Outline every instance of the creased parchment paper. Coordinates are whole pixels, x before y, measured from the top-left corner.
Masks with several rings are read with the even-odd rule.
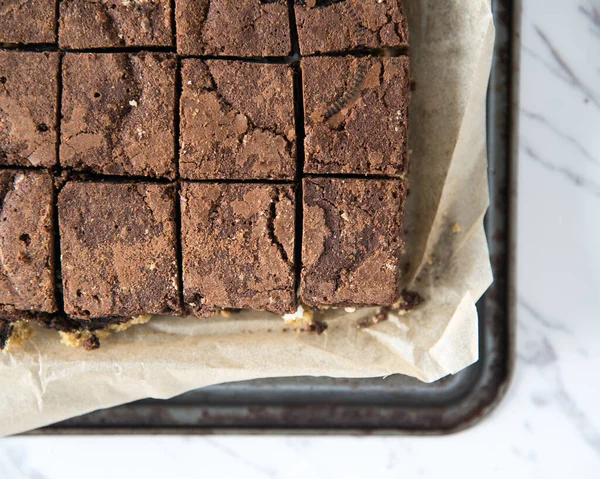
[[[406,288],[419,292],[427,301],[413,312],[362,329],[356,328],[360,318],[373,314],[373,310],[362,310],[352,313],[333,309],[324,316],[330,327],[321,335],[283,331],[282,318],[264,313],[249,313],[206,320],[160,318],[104,340],[102,348],[89,352],[60,345],[56,333],[39,330],[23,348],[0,353],[0,435],[14,434],[91,411],[148,397],[168,398],[193,389],[218,383],[266,377],[307,375],[343,377],[372,377],[403,373],[429,382],[460,370],[477,360],[478,343],[476,301],[493,280],[482,220],[488,204],[485,141],[485,102],[494,36],[490,0],[404,0],[411,31],[410,55],[415,89],[412,95],[410,145],[412,152],[411,193],[408,200],[406,261],[412,266],[405,279]]]

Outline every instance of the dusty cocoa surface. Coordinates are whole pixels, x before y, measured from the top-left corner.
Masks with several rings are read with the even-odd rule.
[[[59,59],[57,53],[19,52],[18,51],[0,51],[0,165],[47,167],[55,166],[57,159],[56,148],[57,140],[58,68]]]
[[[178,53],[184,55],[220,55],[249,57],[272,56],[285,56],[291,54],[290,27],[287,0],[177,0],[176,5],[177,43]]]
[[[305,142],[305,173],[326,174],[381,174],[391,176],[400,176],[406,173],[408,166],[408,112],[410,89],[409,60],[405,57],[380,59],[343,57],[315,57],[302,59],[306,133]],[[326,118],[326,111],[351,88],[356,74],[360,68],[366,68],[366,74],[355,99],[339,112],[330,118]]]
[[[301,299],[303,303],[313,307],[332,306],[391,306],[397,299],[400,293],[400,256],[403,246],[402,234],[404,202],[406,195],[406,184],[401,180],[345,179],[312,178],[303,180],[303,199],[304,207],[302,248]]]
[[[158,184],[69,182],[60,193],[58,205],[62,260],[62,269],[65,312],[73,317],[83,319],[135,316],[143,314],[176,314],[180,312],[176,255],[175,210],[175,186]]]
[[[62,0],[60,4],[60,19],[59,42],[61,47],[76,49],[120,47],[125,46],[172,46],[171,9],[169,0]]]
[[[292,70],[290,66],[226,61],[219,60],[209,61],[190,59],[183,62],[182,78],[183,90],[181,102],[180,173],[183,178],[194,179],[294,179],[296,167],[296,149],[295,138]]]
[[[18,311],[54,313],[57,309],[55,293],[55,277],[54,272],[55,262],[53,226],[54,222],[53,207],[53,181],[50,174],[34,171],[1,170],[0,175],[0,256],[1,260],[0,279],[0,316],[9,316],[18,317]]]
[[[181,197],[184,298],[187,306],[199,317],[213,316],[220,308],[248,308],[275,312],[281,314],[295,312],[294,263],[294,194],[292,185],[188,183],[183,183]]]
[[[127,54],[73,54],[66,54],[63,60],[63,88],[60,160],[63,167],[109,175],[163,177],[173,179],[176,173],[174,135],[175,74],[176,62],[172,55],[151,53]]]
[[[56,42],[56,20],[55,16],[56,0],[2,0],[0,3],[0,43],[28,44],[51,43]]]
[[[299,41],[301,53],[305,55],[327,52],[340,52],[354,49],[369,48],[373,49],[382,48],[394,48],[406,46],[409,40],[407,22],[403,11],[402,0],[295,0],[295,7]]]

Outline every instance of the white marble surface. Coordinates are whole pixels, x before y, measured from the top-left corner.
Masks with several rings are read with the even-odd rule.
[[[0,440],[0,479],[91,478],[122,477],[126,470],[130,477],[233,477],[244,474],[244,478],[310,477],[319,478],[455,477],[516,478],[600,477],[600,387],[597,383],[600,366],[600,0],[524,0],[520,132],[518,248],[518,359],[514,382],[504,402],[489,418],[474,428],[454,436],[441,438],[239,437],[20,437]]]

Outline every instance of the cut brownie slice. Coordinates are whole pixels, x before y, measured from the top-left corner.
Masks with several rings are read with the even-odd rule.
[[[289,66],[225,61],[220,60],[208,61],[191,59],[184,60],[182,69],[183,91],[181,101],[181,130],[180,173],[182,177],[190,179],[293,179],[295,174],[295,137],[292,70]]]
[[[21,44],[29,44],[52,43],[56,42],[56,0],[2,0],[0,3],[0,43]]]
[[[63,0],[60,4],[60,23],[59,42],[61,47],[77,49],[94,48],[103,48],[125,46],[172,46],[171,9],[170,0]]]
[[[0,51],[0,165],[53,167],[57,161],[57,125],[59,57],[57,53],[48,53],[5,51]]]
[[[177,45],[178,53],[184,55],[221,55],[250,57],[273,56],[285,56],[291,54],[290,30],[287,0],[176,0]]]
[[[0,174],[0,254],[2,268],[0,272],[0,318],[18,318],[21,312],[34,313],[44,312],[51,313],[56,311],[54,235],[53,230],[54,217],[53,210],[53,180],[50,174],[32,171],[2,170]]]
[[[70,316],[87,320],[95,318],[128,317],[146,314],[171,314],[180,312],[178,273],[176,258],[175,188],[171,185],[132,183],[108,183],[68,182],[60,193],[58,201],[64,299],[65,310]]]
[[[62,108],[63,116],[60,160],[63,167],[109,175],[142,176],[174,178],[176,171],[174,130],[175,78],[176,62],[172,55],[151,53],[129,54],[66,54],[63,61],[63,91]]]
[[[408,165],[408,108],[410,92],[409,62],[407,57],[380,59],[341,57],[315,57],[302,60],[306,131],[305,144],[305,172],[317,174],[374,174],[397,176],[405,175]]]
[[[403,12],[402,0],[295,0],[295,8],[300,48],[303,55],[326,52],[339,52],[355,49],[365,49],[394,48],[406,46],[408,42],[408,30],[406,18]]]
[[[248,308],[285,314],[295,312],[294,243],[294,193],[292,185],[183,183],[181,197],[184,301],[199,318],[212,315],[221,308]]]
[[[304,207],[302,252],[301,299],[303,303],[313,307],[334,306],[391,306],[398,298],[400,291],[400,256],[403,246],[402,236],[404,203],[406,195],[406,185],[402,180],[346,179],[304,179],[303,202]]]

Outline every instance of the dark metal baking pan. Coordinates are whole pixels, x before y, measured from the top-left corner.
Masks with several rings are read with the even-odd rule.
[[[181,433],[250,432],[389,433],[395,432],[425,434],[454,432],[473,424],[487,414],[498,402],[507,388],[513,367],[512,330],[514,307],[513,289],[514,189],[514,148],[516,129],[516,81],[518,47],[519,7],[517,0],[493,0],[497,32],[494,62],[488,97],[488,132],[491,207],[485,221],[490,246],[495,282],[478,304],[480,319],[479,362],[457,374],[428,385],[401,375],[372,379],[290,378],[259,380],[221,385],[194,391],[167,401],[146,400],[88,414],[39,430],[37,434],[92,433]]]

